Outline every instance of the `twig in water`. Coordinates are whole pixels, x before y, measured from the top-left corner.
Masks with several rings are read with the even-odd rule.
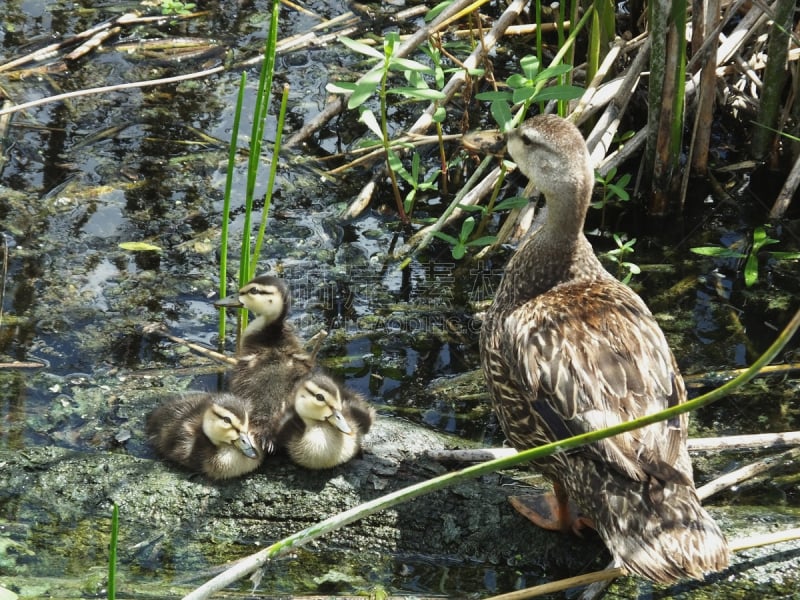
[[[174,335],[167,331],[164,325],[160,323],[152,323],[143,327],[143,332],[148,335],[155,334],[159,335],[172,341],[186,346],[192,350],[202,355],[217,361],[225,363],[234,366],[239,363],[236,358],[227,356],[198,344],[191,342],[183,338]]]

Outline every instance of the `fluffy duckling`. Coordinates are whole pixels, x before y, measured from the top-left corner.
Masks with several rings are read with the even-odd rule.
[[[261,464],[262,454],[256,449],[250,430],[249,416],[251,412],[251,404],[246,400],[231,394],[220,394],[196,393],[171,399],[155,409],[147,418],[146,429],[149,440],[159,455],[190,470],[202,473],[215,480],[229,479],[243,475],[257,468]]]
[[[311,469],[326,469],[345,463],[360,452],[362,438],[369,430],[375,418],[375,412],[361,395],[338,384],[324,374],[314,373],[300,382],[294,390],[292,405],[288,407],[281,422],[278,441],[287,451],[290,457],[296,464]]]
[[[309,374],[315,365],[312,357],[307,354],[290,324],[286,322],[291,302],[290,290],[285,281],[276,277],[264,275],[255,278],[243,286],[238,292],[215,303],[217,307],[245,307],[257,316],[245,329],[240,349],[237,354],[238,364],[234,367],[230,385],[231,392],[250,401],[255,409],[252,415],[254,429],[257,433],[260,448],[269,453],[275,448],[274,415],[283,409],[281,405],[291,394],[298,382]]]

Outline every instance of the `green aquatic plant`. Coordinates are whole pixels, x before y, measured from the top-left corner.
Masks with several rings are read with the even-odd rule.
[[[630,201],[630,197],[626,189],[631,179],[631,173],[622,174],[619,178],[616,178],[617,172],[617,168],[613,166],[604,177],[598,173],[595,174],[595,180],[599,187],[601,194],[601,199],[592,203],[590,207],[601,210],[601,221],[600,228],[603,229],[605,225],[606,206],[617,203]]]
[[[369,62],[378,63],[356,82],[335,82],[326,87],[330,93],[348,94],[347,109],[360,109],[359,120],[365,124],[370,131],[376,135],[384,151],[387,170],[389,174],[399,216],[404,222],[408,221],[406,205],[413,209],[413,198],[404,202],[398,185],[396,168],[401,159],[396,153],[389,132],[387,108],[389,95],[395,95],[409,101],[434,101],[443,100],[445,96],[441,91],[430,87],[425,75],[443,83],[443,74],[435,67],[395,55],[399,45],[399,35],[395,32],[388,32],[383,39],[382,52],[375,48],[364,43],[345,36],[339,38],[340,42],[349,49],[365,57]],[[409,85],[399,86],[390,86],[389,81],[391,72],[401,72]],[[377,94],[379,104],[377,116],[365,103]],[[439,119],[444,118],[440,110]]]
[[[602,255],[617,265],[617,270],[616,277],[624,283],[628,284],[634,275],[638,275],[641,271],[640,267],[636,264],[627,260],[627,256],[634,253],[634,246],[636,242],[636,238],[628,240],[624,240],[622,235],[615,233],[613,237],[617,247],[607,252]]]
[[[507,78],[506,83],[509,89],[496,91],[484,92],[476,95],[476,99],[490,101],[490,110],[501,131],[506,131],[514,127],[517,121],[512,112],[512,107],[522,105],[521,114],[526,114],[531,104],[551,100],[570,100],[579,98],[584,92],[583,88],[566,84],[549,85],[553,79],[569,73],[572,69],[572,65],[562,64],[556,64],[542,69],[540,61],[536,56],[528,55],[520,60],[521,72],[514,74]]]
[[[119,520],[119,510],[118,506],[115,502],[112,509],[111,531],[109,546],[108,571],[107,596],[107,600],[114,600],[116,596],[116,577],[117,555]]]
[[[764,226],[759,226],[754,230],[749,251],[745,253],[737,250],[735,243],[727,247],[723,246],[712,246],[694,247],[689,250],[695,254],[717,258],[724,258],[745,259],[743,273],[746,287],[750,287],[757,283],[759,275],[759,256],[765,246],[779,243],[780,240],[769,237]],[[800,252],[787,252],[767,251],[765,252],[771,259],[780,260],[800,260]]]
[[[469,239],[476,225],[475,218],[470,216],[463,221],[459,234],[457,238],[439,231],[433,233],[434,236],[447,242],[452,245],[451,252],[452,256],[455,260],[459,260],[465,256],[466,252],[469,247],[477,247],[489,245],[496,241],[496,236],[485,236],[473,239]]]
[[[196,7],[196,3],[186,3],[179,0],[160,0],[161,9],[162,15],[186,15],[191,13]]]
[[[276,132],[276,137],[270,161],[270,167],[259,226],[255,238],[255,246],[252,250],[251,235],[256,186],[260,168],[262,147],[274,73],[280,4],[279,0],[273,0],[268,33],[263,55],[264,59],[259,78],[249,143],[244,204],[245,209],[240,256],[238,282],[240,287],[255,276],[266,229],[277,170],[283,125],[286,112],[288,89],[284,88]],[[219,294],[222,298],[227,295],[227,265],[231,203],[238,136],[244,95],[247,79],[244,71],[241,76],[231,135],[223,207],[220,256]],[[221,343],[225,336],[225,309],[220,309],[219,339]],[[247,323],[247,311],[240,311],[239,330],[243,331]]]

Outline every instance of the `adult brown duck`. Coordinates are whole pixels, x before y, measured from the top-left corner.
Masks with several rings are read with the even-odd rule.
[[[514,447],[521,450],[610,426],[683,403],[686,398],[685,386],[663,333],[642,299],[603,268],[582,232],[595,178],[586,145],[578,129],[564,119],[550,115],[531,118],[506,135],[508,153],[544,196],[548,210],[546,222],[521,243],[505,268],[505,274],[483,322],[480,339],[482,367],[502,429]],[[670,582],[686,577],[696,578],[727,567],[729,554],[725,537],[698,500],[686,443],[687,419],[684,415],[538,461],[536,465],[553,482],[555,494],[538,506],[544,510],[532,519],[540,525],[568,531],[587,523],[596,529],[619,564],[631,572],[659,582]],[[571,498],[583,515],[577,520],[567,501]]]

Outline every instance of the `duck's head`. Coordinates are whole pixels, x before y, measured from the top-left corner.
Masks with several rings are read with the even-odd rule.
[[[478,132],[465,137],[463,143],[469,149],[502,155],[506,150],[521,171],[545,197],[548,202],[551,219],[583,223],[583,216],[588,208],[594,181],[594,174],[590,156],[585,142],[578,128],[570,122],[555,115],[538,115],[525,121],[518,127],[503,134],[499,132]]]
[[[256,315],[264,318],[265,323],[271,323],[285,319],[290,307],[291,299],[289,287],[284,280],[273,276],[265,275],[256,277],[240,288],[238,292],[213,303],[218,307],[245,307]]]
[[[204,413],[202,423],[203,432],[215,446],[220,447],[227,444],[235,447],[244,455],[250,458],[257,458],[257,452],[249,430],[249,417],[246,401],[230,394],[225,394],[214,399]]]
[[[341,388],[329,377],[319,374],[314,374],[300,382],[295,390],[294,407],[298,415],[307,423],[315,423],[326,422],[345,434],[352,435],[352,430],[342,414]]]

